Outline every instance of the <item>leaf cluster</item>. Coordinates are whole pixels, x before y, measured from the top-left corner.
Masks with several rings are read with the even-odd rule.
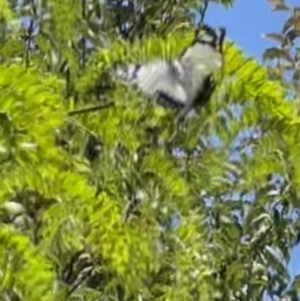
[[[40,1],[40,7],[26,1],[12,9],[6,3],[1,11],[8,25],[19,11],[30,16],[29,26],[5,34],[0,51],[0,175],[0,299],[7,300],[220,300],[261,300],[266,293],[273,298],[290,295],[297,301],[294,288],[289,289],[289,277],[286,266],[290,248],[299,240],[299,119],[292,103],[286,101],[285,88],[280,82],[269,80],[267,70],[248,58],[232,43],[226,43],[224,70],[217,77],[218,85],[210,103],[175,131],[174,113],[156,106],[135,90],[113,81],[107,73],[115,64],[150,60],[158,56],[167,59],[175,58],[193,39],[193,28],[158,23],[164,10],[179,16],[176,24],[181,24],[184,5],[193,5],[192,1],[160,4],[136,1],[151,16],[145,24],[136,27],[127,38],[121,31],[115,33],[118,12],[125,13],[119,24],[137,22],[127,8],[121,10],[117,3],[67,1]],[[114,107],[82,114],[68,114],[86,106],[103,104],[115,102]],[[95,34],[91,49],[86,44],[93,27],[101,16],[105,16],[98,28],[104,34]],[[140,26],[144,35],[139,34]]]

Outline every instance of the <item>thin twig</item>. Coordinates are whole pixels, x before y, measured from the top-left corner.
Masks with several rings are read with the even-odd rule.
[[[32,11],[32,15],[30,19],[30,21],[25,38],[26,43],[25,58],[25,66],[28,67],[29,67],[30,63],[30,51],[31,43],[33,40],[34,36],[33,36],[36,25],[37,26],[39,25],[35,24],[35,20],[37,19],[37,6],[34,0],[30,0],[30,6]]]
[[[91,276],[95,269],[96,268],[92,266],[88,272],[84,275],[79,275],[82,277],[78,279],[77,280],[70,288],[68,292],[68,296],[71,296],[84,281],[88,279],[87,278]]]
[[[86,40],[84,35],[83,35],[81,40],[82,54],[82,64],[83,68],[85,68],[86,60],[86,51],[87,53],[86,44]],[[87,18],[86,15],[87,5],[86,0],[82,0],[82,18],[85,22]]]
[[[30,63],[30,50],[31,42],[33,38],[34,26],[34,19],[32,18],[31,17],[29,25],[27,29],[27,33],[25,37],[26,41],[25,61],[25,66],[28,67],[29,67]]]
[[[201,12],[201,17],[199,23],[199,25],[203,24],[204,19],[206,12],[208,8],[209,0],[204,0],[204,6]]]
[[[115,105],[113,104],[115,103],[111,102],[109,103],[95,106],[79,109],[70,111],[68,114],[68,116],[72,116],[84,113],[97,111],[100,110],[106,109]]]

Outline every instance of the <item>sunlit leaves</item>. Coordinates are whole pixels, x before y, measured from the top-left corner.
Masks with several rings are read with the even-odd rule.
[[[291,6],[288,5],[284,2],[286,1],[280,0],[268,0],[268,1],[272,8],[272,10],[277,11],[288,11],[292,9]]]
[[[100,298],[114,300],[200,300],[221,299],[262,300],[265,292],[276,296],[287,288],[288,278],[284,262],[289,259],[288,248],[296,242],[299,229],[297,215],[290,217],[291,209],[298,206],[299,174],[299,119],[292,103],[286,101],[286,91],[279,82],[269,81],[267,71],[231,43],[226,43],[224,71],[216,75],[217,88],[209,104],[188,118],[177,128],[174,122],[175,112],[159,107],[132,88],[125,87],[111,78],[110,73],[115,64],[139,63],[157,58],[172,60],[192,41],[194,33],[190,26],[183,26],[188,18],[183,9],[196,1],[178,1],[152,4],[141,0],[148,14],[144,23],[121,8],[87,1],[52,1],[42,1],[40,28],[33,34],[26,33],[26,41],[18,40],[1,48],[6,62],[0,68],[0,153],[1,163],[0,200],[0,249],[1,257],[0,276],[3,280],[0,292],[3,299],[18,293],[20,300],[92,300]],[[121,40],[116,23],[119,19],[137,23],[129,38]],[[288,21],[283,33],[268,35],[279,43],[294,37],[295,19]],[[111,103],[115,106],[102,110],[68,116],[68,112],[87,106]],[[171,14],[175,11],[179,17],[165,24],[160,13],[165,9]],[[21,11],[37,22],[33,6]],[[92,45],[84,48],[82,40],[94,36]],[[126,208],[133,206],[134,217],[126,219]],[[23,63],[22,48],[28,52],[27,69]],[[281,49],[269,52],[269,58],[277,58]],[[285,8],[282,1],[272,2],[278,10]],[[271,177],[280,174],[280,184]],[[2,8],[7,20],[12,17]],[[228,7],[233,1],[223,1]],[[91,56],[90,49],[97,49]]]
[[[27,238],[16,233],[7,227],[2,226],[0,232],[0,245],[2,246],[0,249],[0,266],[1,272],[0,276],[1,280],[0,295],[3,300],[8,300],[16,298],[20,300],[26,300],[30,301],[39,300],[47,301],[53,300],[54,293],[53,286],[55,279],[54,273],[51,270],[51,266],[47,260],[32,246]]]
[[[2,143],[7,150],[8,154],[19,156],[35,161],[34,157],[43,149],[43,156],[54,151],[45,147],[53,140],[54,130],[61,124],[64,113],[62,106],[59,87],[56,80],[50,79],[47,83],[47,79],[41,80],[33,70],[26,70],[20,66],[13,66],[8,67],[2,66],[0,69],[1,102],[0,106],[2,111],[6,113],[7,120],[6,125],[3,129],[3,134],[5,138]]]

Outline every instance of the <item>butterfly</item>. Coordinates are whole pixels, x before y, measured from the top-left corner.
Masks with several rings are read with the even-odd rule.
[[[135,87],[150,98],[155,100],[160,104],[175,108],[180,108],[183,115],[187,114],[192,108],[203,105],[210,99],[215,87],[214,73],[222,68],[223,64],[223,45],[226,33],[225,28],[221,28],[214,29],[207,25],[201,25],[195,32],[195,37],[191,44],[183,50],[179,57],[171,61],[159,59],[148,62],[136,64],[129,64],[116,69],[115,75],[124,83]]]

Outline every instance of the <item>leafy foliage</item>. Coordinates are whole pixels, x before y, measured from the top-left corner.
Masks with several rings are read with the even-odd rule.
[[[12,5],[3,4],[3,22],[8,25],[14,17],[30,16],[28,25],[2,35],[0,75],[0,161],[1,165],[0,200],[0,300],[183,300],[261,300],[265,294],[280,298],[289,295],[296,299],[296,288],[289,289],[290,281],[286,266],[290,247],[296,244],[300,226],[299,221],[299,120],[294,104],[285,100],[286,88],[279,81],[269,80],[267,70],[248,58],[232,42],[226,45],[224,70],[218,77],[218,87],[209,103],[176,130],[174,126],[174,112],[165,110],[148,101],[134,89],[125,87],[109,78],[109,70],[117,63],[147,60],[158,56],[168,59],[175,57],[193,39],[192,25],[178,26],[190,18],[182,7],[196,4],[192,0],[172,5],[171,1],[152,5],[136,1],[150,16],[142,26],[135,18],[143,14],[142,10],[134,17],[125,6],[121,9],[113,3],[68,1],[43,1],[38,8],[35,1]],[[106,109],[79,114],[78,110],[90,105],[108,104],[112,100],[115,106]],[[126,20],[134,24],[131,35],[111,31]],[[175,18],[166,25],[158,22],[164,9]],[[90,48],[85,44],[91,31],[94,38]],[[105,16],[103,22],[95,27],[98,16]],[[122,11],[127,19],[116,19]]]

